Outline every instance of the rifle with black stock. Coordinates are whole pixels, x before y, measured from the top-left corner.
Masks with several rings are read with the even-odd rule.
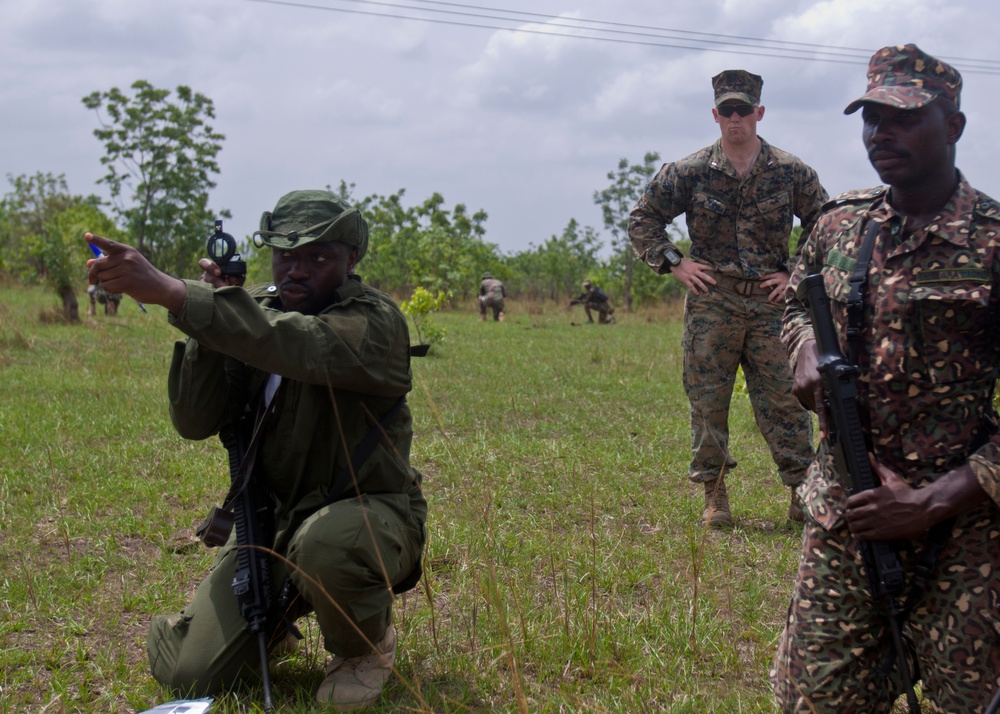
[[[799,287],[798,295],[809,311],[813,327],[818,355],[817,369],[823,386],[824,406],[831,422],[827,439],[832,451],[836,469],[856,493],[875,488],[881,485],[871,465],[857,401],[857,367],[849,362],[840,348],[821,274],[810,274]],[[905,577],[895,549],[891,542],[862,540],[860,544],[864,568],[872,597],[884,610],[889,624],[896,660],[899,665],[910,713],[916,714],[920,712],[913,685],[901,632],[897,599],[905,591]]]
[[[231,484],[229,493],[222,508],[215,508],[196,533],[210,548],[225,545],[234,527],[236,531],[236,567],[231,587],[237,599],[241,616],[247,621],[248,629],[257,639],[261,665],[264,711],[271,712],[274,708],[270,678],[267,645],[269,615],[271,611],[271,578],[268,551],[273,543],[273,502],[265,489],[255,481],[254,464],[257,444],[262,426],[266,421],[268,405],[262,405],[256,423],[252,410],[244,409],[235,420],[219,429],[219,437],[227,451]],[[225,275],[246,276],[246,265],[235,252],[236,243],[232,236],[222,231],[222,220],[215,222],[215,232],[208,240],[208,253]],[[240,368],[227,363],[227,378],[231,379]]]
[[[232,584],[233,591],[238,601],[240,612],[247,622],[249,631],[257,637],[261,666],[261,673],[265,712],[273,711],[267,644],[268,628],[268,616],[271,604],[270,567],[267,550],[272,546],[271,533],[273,526],[273,504],[254,481],[251,466],[244,483],[235,496],[232,509],[236,534],[237,562]],[[244,441],[246,432],[228,426],[220,430],[219,436],[229,455],[230,472],[235,484],[240,475],[240,468],[247,451],[247,445]]]

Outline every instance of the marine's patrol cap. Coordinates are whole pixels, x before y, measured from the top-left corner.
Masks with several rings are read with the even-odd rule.
[[[314,242],[339,242],[358,249],[358,262],[366,254],[369,238],[369,226],[358,209],[347,205],[339,196],[327,190],[298,190],[287,193],[279,199],[273,211],[267,211],[262,214],[259,230],[254,233],[254,239],[272,248],[284,250],[293,249]]]
[[[844,110],[844,114],[853,114],[867,101],[907,110],[923,107],[938,97],[944,97],[959,107],[962,82],[959,72],[946,63],[925,53],[914,44],[883,47],[874,54],[869,62],[867,91],[862,97],[850,103]]]
[[[715,103],[717,107],[727,101],[736,100],[753,105],[759,105],[763,81],[762,77],[744,70],[726,70],[711,78],[715,95]]]

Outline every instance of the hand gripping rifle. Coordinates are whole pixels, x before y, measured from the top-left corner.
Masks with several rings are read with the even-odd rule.
[[[822,277],[819,273],[807,276],[799,288],[799,295],[809,311],[814,331],[818,356],[817,368],[823,385],[824,405],[832,421],[828,438],[837,472],[851,484],[855,493],[875,488],[881,485],[871,466],[857,402],[857,367],[849,362],[840,349]],[[862,540],[860,544],[864,567],[873,599],[883,607],[888,618],[896,660],[899,664],[910,713],[918,714],[920,710],[914,691],[901,632],[897,599],[905,589],[904,574],[895,549],[890,542]]]

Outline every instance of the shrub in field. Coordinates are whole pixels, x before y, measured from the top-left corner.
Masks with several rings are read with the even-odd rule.
[[[441,290],[435,296],[422,287],[417,286],[414,290],[410,299],[401,303],[401,310],[413,323],[419,344],[430,344],[443,343],[446,331],[434,323],[432,315],[441,309],[451,296]]]

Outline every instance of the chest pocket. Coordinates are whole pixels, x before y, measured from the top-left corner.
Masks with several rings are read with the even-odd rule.
[[[729,206],[722,198],[702,190],[694,190],[691,197],[692,206],[687,215],[688,230],[693,242],[703,241],[719,234],[722,230],[721,222],[731,220]],[[696,250],[692,246],[692,251]]]
[[[757,202],[758,210],[763,214],[768,214],[772,212],[788,206],[790,202],[788,191],[783,191]]]
[[[931,383],[944,384],[981,378],[983,372],[992,369],[992,355],[997,349],[995,343],[998,338],[996,312],[990,309],[991,285],[989,281],[972,277],[952,282],[919,282],[910,290],[909,299],[912,305],[916,342],[912,356],[914,369]]]

